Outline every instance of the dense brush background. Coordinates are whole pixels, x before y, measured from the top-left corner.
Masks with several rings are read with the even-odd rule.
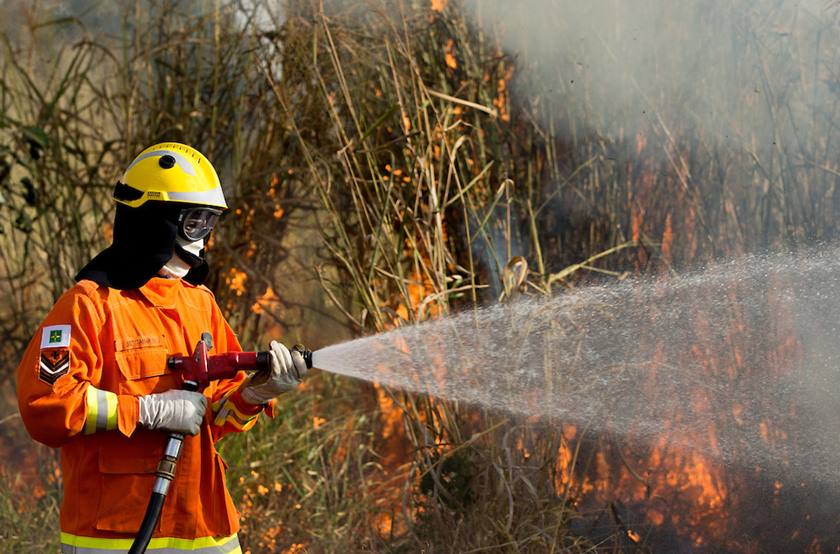
[[[838,5],[828,2],[598,2],[500,2],[441,0],[315,1],[144,0],[136,2],[8,0],[0,8],[0,253],[0,454],[0,538],[4,552],[56,551],[60,479],[56,453],[27,439],[14,400],[14,368],[40,320],[80,267],[109,242],[113,209],[111,190],[124,167],[142,148],[161,140],[183,141],[203,151],[219,170],[231,209],[212,237],[210,287],[246,348],[262,348],[272,338],[318,346],[522,295],[560,294],[581,284],[643,274],[667,275],[736,255],[832,240],[838,231],[840,168],[836,155],[840,78]],[[296,393],[283,396],[278,416],[250,433],[224,440],[230,488],[242,512],[242,543],[247,551],[541,552],[645,549],[656,518],[628,528],[626,506],[610,495],[610,476],[602,474],[597,502],[585,501],[590,468],[621,455],[608,437],[582,438],[583,431],[555,422],[525,421],[319,373]],[[818,532],[802,522],[752,535],[725,518],[726,506],[707,506],[701,494],[690,501],[699,511],[673,533],[698,548],[708,533],[731,549],[748,551],[788,540],[786,549],[821,548]],[[749,487],[751,502],[777,502],[772,483]],[[734,479],[719,486],[731,492],[744,484]]]

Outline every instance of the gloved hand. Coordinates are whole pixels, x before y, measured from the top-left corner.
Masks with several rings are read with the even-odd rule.
[[[207,400],[201,393],[181,390],[170,390],[166,392],[139,397],[139,423],[149,429],[165,429],[170,431],[193,435],[198,434],[207,406]]]
[[[244,387],[241,393],[242,400],[253,405],[263,404],[282,393],[292,390],[300,383],[307,372],[307,367],[302,355],[296,351],[291,351],[280,343],[274,341],[270,342],[271,372],[260,374],[252,378]]]

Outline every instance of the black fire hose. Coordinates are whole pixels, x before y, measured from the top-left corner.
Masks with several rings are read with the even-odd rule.
[[[164,502],[171,482],[174,478],[175,472],[183,441],[185,435],[178,433],[171,433],[168,437],[163,456],[158,464],[152,493],[143,519],[140,528],[130,549],[128,554],[141,554],[145,553],[161,513]],[[182,385],[182,390],[198,391],[198,384],[189,380]]]

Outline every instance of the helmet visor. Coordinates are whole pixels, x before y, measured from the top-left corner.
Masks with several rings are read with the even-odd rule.
[[[179,233],[186,239],[192,242],[206,238],[210,233],[218,220],[222,210],[208,208],[189,208],[181,211],[179,219]]]

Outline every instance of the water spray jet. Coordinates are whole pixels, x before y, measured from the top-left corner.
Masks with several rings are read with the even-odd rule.
[[[840,251],[833,249],[796,254],[748,257],[666,281],[632,280],[612,285],[583,288],[552,297],[534,297],[462,313],[323,348],[313,353],[313,365],[323,370],[522,417],[540,416],[547,421],[570,423],[641,444],[652,444],[667,435],[669,443],[730,465],[759,469],[769,475],[790,474],[840,488],[840,455],[834,445],[840,421],[840,346],[830,337],[840,314]],[[822,423],[814,427],[812,416]]]

